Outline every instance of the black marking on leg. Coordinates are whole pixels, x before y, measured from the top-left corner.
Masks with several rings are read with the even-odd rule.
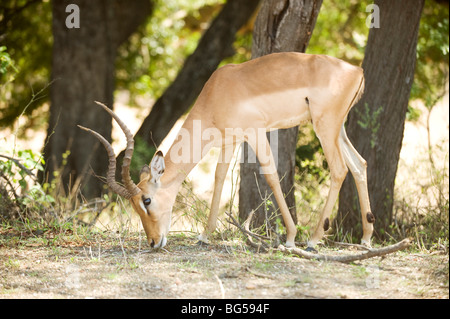
[[[374,223],[375,221],[375,216],[372,214],[374,213],[368,212],[366,216],[368,224],[369,223]]]
[[[308,105],[309,107],[309,101],[308,97],[305,97],[305,101]]]
[[[328,230],[330,225],[329,218],[327,217],[324,222],[323,224],[323,228],[325,232],[326,231]]]
[[[318,253],[318,252],[315,248],[308,246],[305,250],[305,251],[313,253]]]

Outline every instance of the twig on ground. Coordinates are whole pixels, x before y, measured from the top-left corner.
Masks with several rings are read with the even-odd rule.
[[[243,226],[246,231],[254,236],[254,237],[265,240],[270,240],[270,237],[265,236],[251,232],[249,229],[251,220],[253,217],[255,211],[253,210],[252,210],[245,221],[244,220]]]
[[[219,277],[215,274],[214,275],[214,276],[216,279],[218,281],[221,293],[221,299],[225,299],[225,293],[224,288],[222,282]]]
[[[334,261],[346,263],[354,262],[354,261],[367,259],[369,258],[383,256],[397,251],[402,250],[410,246],[411,242],[411,238],[407,238],[395,244],[388,246],[380,248],[371,248],[367,251],[359,254],[343,255],[339,256],[333,255],[326,255],[313,253],[297,248],[291,248],[289,249],[281,245],[277,249],[282,252],[296,255],[307,259],[311,259],[327,261]]]
[[[245,270],[250,273],[257,277],[265,278],[270,279],[276,279],[272,276],[263,274],[257,272],[253,270],[248,266],[244,268],[246,269]]]
[[[269,245],[262,240],[259,235],[255,234],[247,229],[240,225],[232,215],[230,212],[225,212],[226,214],[230,219],[226,221],[235,226],[246,236],[249,243],[252,247],[256,248],[265,252],[269,249]],[[248,228],[249,220],[252,216],[252,214],[250,214],[246,221],[244,223]],[[252,238],[252,237],[258,239],[259,243],[254,242]]]

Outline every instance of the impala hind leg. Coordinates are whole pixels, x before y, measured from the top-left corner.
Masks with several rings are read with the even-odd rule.
[[[257,140],[250,137],[247,141],[252,148],[254,150],[259,161],[266,180],[274,195],[280,209],[281,213],[286,229],[287,234],[286,243],[286,247],[295,247],[295,236],[297,231],[284,197],[282,191],[273,154],[271,150],[270,145],[265,134]]]
[[[224,183],[230,163],[233,157],[236,146],[235,144],[222,147],[219,157],[216,168],[215,175],[215,182],[213,195],[211,203],[210,212],[208,219],[207,225],[205,229],[202,234],[200,234],[198,238],[201,242],[208,243],[208,236],[213,233],[216,228],[220,202],[222,192]]]
[[[346,134],[344,126],[342,126],[340,134],[340,143],[343,153],[345,161],[354,178],[359,198],[363,229],[363,235],[361,243],[370,247],[372,232],[373,234],[373,225],[375,218],[371,211],[367,183],[367,163],[356,150],[351,143]]]
[[[311,238],[308,242],[308,251],[314,250],[315,245],[321,240],[324,234],[328,229],[330,225],[330,216],[337,200],[340,189],[348,171],[344,158],[341,151],[338,136],[339,130],[333,130],[329,128],[322,131],[315,128],[316,134],[320,141],[327,161],[330,169],[331,178],[331,182],[327,200],[325,205],[320,215],[320,218],[315,230]]]

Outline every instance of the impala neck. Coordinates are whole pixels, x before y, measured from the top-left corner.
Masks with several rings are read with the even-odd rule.
[[[208,143],[202,140],[201,135],[202,131],[202,127],[208,120],[204,118],[202,119],[201,115],[194,111],[188,117],[179,132],[175,140],[165,155],[165,172],[161,179],[161,187],[170,189],[175,197],[181,185],[185,179],[192,170],[206,154],[211,147],[207,147]]]
[[[170,148],[169,151],[165,157],[165,172],[161,180],[162,187],[176,188],[175,192],[177,192],[179,188],[185,179],[192,170],[198,163],[180,163],[172,161],[170,155]]]

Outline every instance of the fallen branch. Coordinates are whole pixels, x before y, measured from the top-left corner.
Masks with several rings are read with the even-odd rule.
[[[284,253],[293,254],[307,259],[311,259],[327,261],[334,261],[346,263],[354,262],[354,261],[367,259],[369,258],[383,256],[409,247],[411,243],[411,239],[407,238],[395,244],[386,247],[380,248],[369,248],[368,251],[359,254],[343,255],[339,256],[333,255],[326,255],[308,252],[304,250],[297,248],[287,248],[282,245],[278,246],[278,250]]]
[[[287,254],[291,254],[308,259],[327,261],[333,261],[345,263],[348,263],[369,258],[383,256],[409,247],[411,243],[411,239],[407,238],[395,244],[381,248],[371,248],[360,245],[340,243],[333,243],[345,246],[353,246],[359,249],[365,249],[365,251],[357,254],[337,255],[327,255],[310,252],[297,248],[287,248],[280,244],[277,249],[282,252]],[[266,253],[271,246],[274,246],[268,243],[263,240],[268,238],[254,233],[249,230],[250,221],[253,215],[253,211],[241,226],[235,219],[230,212],[226,212],[227,216],[229,217],[228,222],[238,228],[247,238],[249,245],[259,250],[261,249]],[[255,239],[259,242],[257,243],[252,239]]]
[[[346,243],[342,242],[338,242],[331,240],[327,238],[326,237],[326,241],[334,245],[339,246],[349,247],[353,247],[359,250],[362,250],[367,251],[371,249],[367,246],[359,244]]]

